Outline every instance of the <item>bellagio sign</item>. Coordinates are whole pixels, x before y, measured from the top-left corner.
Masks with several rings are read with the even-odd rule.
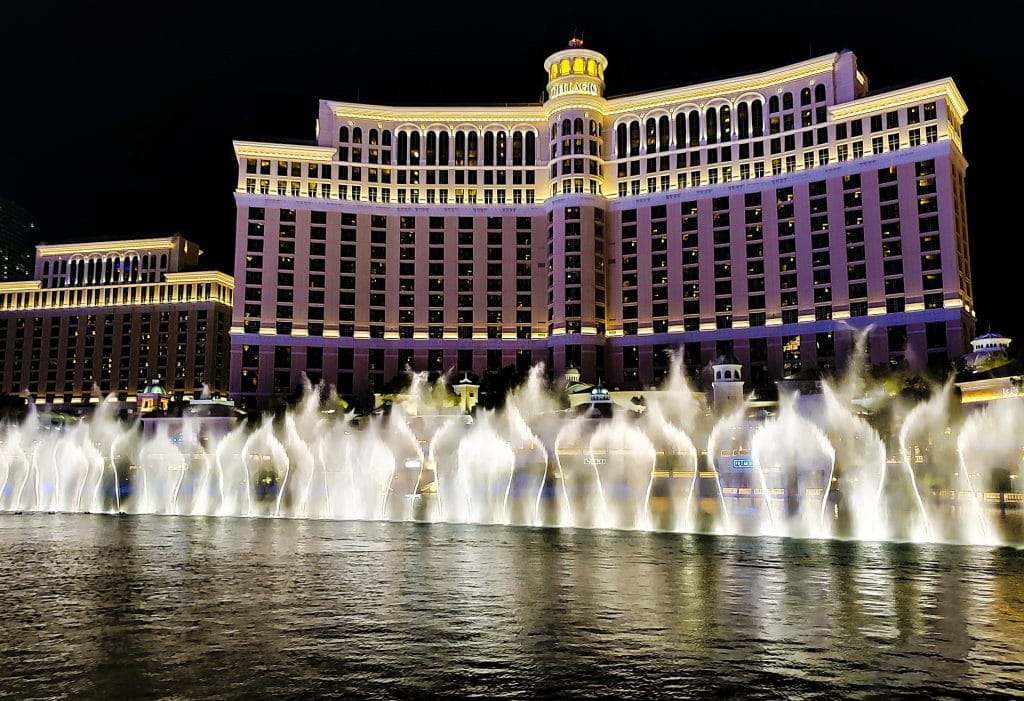
[[[555,98],[564,95],[574,94],[599,95],[598,85],[593,82],[581,80],[573,80],[552,85],[549,89],[549,98]]]

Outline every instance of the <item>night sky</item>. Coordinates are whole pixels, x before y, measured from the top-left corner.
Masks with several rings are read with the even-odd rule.
[[[508,19],[491,19],[498,5],[417,4],[410,9],[379,3],[305,3],[247,4],[215,9],[171,3],[20,3],[5,3],[0,20],[0,195],[16,200],[35,214],[43,240],[137,237],[179,232],[203,245],[205,265],[232,272],[235,171],[231,140],[313,140],[318,98],[397,104],[490,104],[538,102],[545,83],[542,59],[565,46],[575,27],[588,46],[609,56],[607,96],[665,88],[767,69],[845,48],[854,50],[873,91],[952,75],[969,105],[964,130],[973,267],[980,326],[1024,338],[1024,320],[1018,311],[1020,264],[1006,243],[1021,234],[1016,175],[1020,76],[1014,21],[980,3],[960,5],[954,15],[937,3],[790,3],[727,3],[617,4],[614,14],[552,11],[558,4],[500,4]],[[599,8],[600,2],[564,5]]]

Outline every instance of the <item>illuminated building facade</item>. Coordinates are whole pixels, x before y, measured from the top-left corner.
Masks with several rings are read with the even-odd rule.
[[[37,403],[60,408],[89,402],[94,385],[104,394],[116,392],[120,400],[131,403],[155,379],[160,377],[171,395],[183,399],[200,396],[205,384],[212,394],[227,394],[229,330],[233,293],[233,278],[220,272],[194,270],[201,252],[197,245],[179,236],[156,238],[37,246],[33,281],[0,283],[0,393],[32,396]]]
[[[238,163],[235,271],[240,287],[232,322],[232,394],[258,403],[295,387],[303,371],[348,393],[376,388],[402,369],[461,372],[542,362],[558,377],[570,366],[611,386],[653,383],[667,368],[666,349],[681,347],[691,370],[724,355],[735,355],[754,387],[798,370],[840,363],[852,346],[852,329],[872,326],[867,349],[874,364],[945,365],[973,334],[974,313],[967,238],[961,124],[967,107],[950,78],[872,95],[852,53],[839,52],[758,74],[627,97],[604,98],[606,58],[575,41],[545,61],[548,99],[540,104],[508,107],[412,108],[320,101],[315,145],[234,142]]]

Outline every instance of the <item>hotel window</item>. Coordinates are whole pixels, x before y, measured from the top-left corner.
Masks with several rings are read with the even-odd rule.
[[[926,126],[926,143],[933,143],[937,141],[937,127],[933,125],[934,126]]]
[[[923,106],[924,116],[925,121],[936,119],[936,102],[931,102],[927,103]]]

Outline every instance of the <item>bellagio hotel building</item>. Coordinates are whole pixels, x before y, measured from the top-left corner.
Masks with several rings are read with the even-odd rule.
[[[961,125],[967,106],[950,78],[872,94],[854,54],[844,51],[760,73],[638,95],[605,98],[606,58],[576,40],[544,61],[548,97],[543,103],[508,107],[401,107],[320,101],[315,145],[235,141],[238,162],[235,296],[231,334],[231,394],[255,405],[294,388],[304,372],[350,394],[378,388],[402,369],[463,373],[544,362],[554,377],[575,366],[588,381],[621,387],[655,383],[668,367],[667,349],[681,349],[692,372],[724,352],[737,356],[755,387],[801,370],[842,366],[852,350],[855,330],[870,326],[867,351],[870,363],[939,368],[962,353],[975,325],[965,206]]]

